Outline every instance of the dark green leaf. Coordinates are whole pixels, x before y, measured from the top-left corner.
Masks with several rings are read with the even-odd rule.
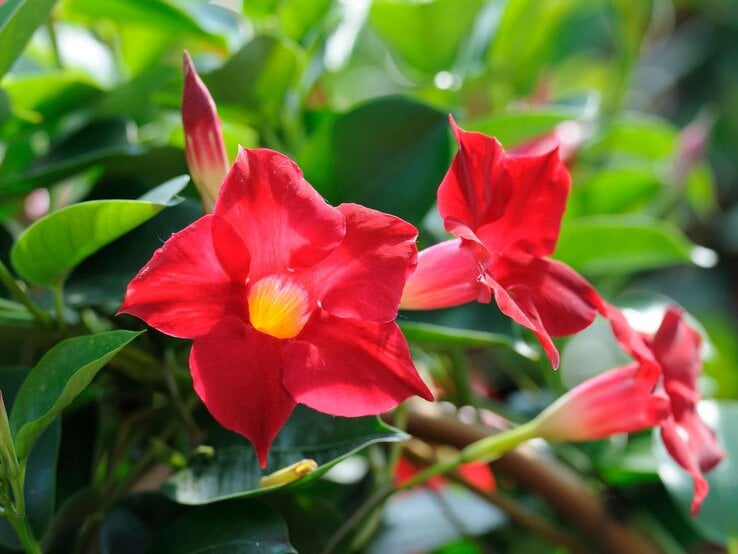
[[[43,536],[54,514],[56,483],[56,471],[61,432],[61,422],[57,421],[42,433],[31,451],[27,461],[25,480],[25,494],[26,510],[32,529],[37,537]],[[7,367],[0,369],[0,387],[7,411],[11,411],[17,394],[28,374],[28,370],[24,368]],[[13,528],[3,518],[0,522],[0,545],[19,550],[21,545]]]
[[[21,53],[37,28],[46,20],[56,0],[7,0],[0,4],[0,79],[6,73],[16,59]]]
[[[692,262],[695,248],[679,229],[662,220],[657,220],[646,217],[618,216],[617,215],[584,217],[566,221],[562,228],[555,257],[587,275],[620,275],[667,266]]]
[[[19,237],[11,252],[12,262],[19,274],[28,280],[37,284],[51,286],[60,283],[77,264],[107,244],[151,218],[171,203],[172,197],[188,183],[188,177],[180,177],[162,185],[155,191],[140,200],[104,200],[84,202],[67,207],[51,214],[33,224]]]
[[[370,19],[373,26],[400,55],[403,59],[416,68],[431,74],[444,70],[450,70],[456,60],[461,43],[469,34],[479,10],[484,2],[480,0],[430,0],[422,2],[403,0],[377,0],[371,4]]]
[[[333,417],[318,413],[302,406],[298,406],[286,424],[277,436],[271,450],[267,469],[262,473],[251,443],[239,435],[222,431],[212,439],[213,453],[196,455],[188,467],[171,478],[164,486],[163,492],[178,502],[186,504],[204,504],[230,498],[251,496],[274,490],[275,487],[259,488],[259,479],[263,476],[304,459],[314,459],[319,466],[317,470],[302,478],[300,483],[314,479],[351,454],[371,444],[381,442],[395,442],[406,438],[403,434],[379,421],[376,417],[350,418]]]
[[[270,36],[258,36],[235,54],[225,65],[203,77],[216,101],[231,103],[247,110],[256,121],[262,118],[276,118],[281,110],[287,90],[295,84],[303,61],[301,52],[296,45]]]
[[[31,163],[22,174],[6,176],[0,183],[0,192],[7,194],[15,194],[24,192],[36,187],[54,183],[68,176],[76,174],[93,165],[110,159],[117,156],[130,156],[142,153],[145,149],[129,141],[129,123],[120,119],[111,119],[92,122],[66,137],[51,147],[50,152]]]
[[[735,541],[738,536],[738,520],[735,516],[738,511],[738,472],[735,467],[738,457],[738,435],[735,431],[735,423],[738,419],[738,401],[701,401],[699,408],[700,415],[711,428],[715,430],[720,447],[725,451],[726,456],[715,469],[705,474],[709,484],[710,490],[697,517],[692,519],[694,524],[707,539],[725,545],[730,540]],[[653,432],[653,447],[659,461],[659,474],[665,486],[685,514],[689,514],[693,493],[693,483],[691,477],[670,457],[662,443],[658,429]]]
[[[245,502],[241,501],[217,504],[193,509],[164,530],[148,551],[152,554],[236,554],[297,554],[290,544],[286,525],[280,515],[272,507],[251,501]]]
[[[369,102],[345,114],[327,118],[300,154],[299,160],[309,181],[332,203],[355,202],[393,214],[418,224],[435,202],[437,188],[448,167],[450,146],[449,139],[449,128],[446,115],[427,106],[402,98],[385,98]]]
[[[17,454],[20,459],[26,458],[38,437],[54,420],[85,388],[101,368],[127,344],[137,337],[140,333],[129,331],[111,331],[105,333],[68,339],[58,344],[46,353],[27,377],[19,391],[14,407],[10,415],[10,425],[14,438]]]

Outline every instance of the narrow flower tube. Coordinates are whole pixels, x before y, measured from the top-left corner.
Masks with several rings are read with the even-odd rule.
[[[185,151],[188,165],[194,183],[201,196],[206,213],[212,213],[220,186],[230,167],[223,139],[220,120],[217,114],[215,104],[207,88],[200,78],[195,69],[189,54],[185,52],[183,56],[184,74],[184,85],[182,107],[182,118],[185,136]]]
[[[406,283],[401,300],[400,309],[417,310],[428,310],[463,304],[473,301],[489,303],[491,299],[490,289],[483,281],[484,267],[479,264],[473,251],[475,244],[461,239],[452,239],[432,246],[420,252],[418,258],[418,266]]]
[[[628,433],[655,426],[669,415],[669,401],[663,394],[654,394],[651,387],[640,371],[639,364],[635,363],[624,367],[609,370],[577,386],[561,397],[540,414],[535,423],[538,435],[548,440],[567,441],[583,441],[600,439],[617,433]]]

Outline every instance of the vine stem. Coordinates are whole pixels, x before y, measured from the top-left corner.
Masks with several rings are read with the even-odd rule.
[[[16,300],[25,306],[44,327],[51,327],[51,320],[48,314],[35,303],[18,285],[15,279],[5,264],[0,260],[0,279]]]
[[[416,474],[411,478],[400,484],[395,486],[391,481],[379,489],[355,512],[346,521],[334,534],[320,554],[331,554],[339,544],[348,534],[365,516],[395,493],[400,491],[407,490],[424,483],[432,477],[456,470],[460,465],[475,461],[481,461],[488,462],[498,458],[505,453],[520,444],[536,436],[536,426],[528,423],[496,434],[485,437],[478,441],[470,444],[455,455],[439,461]]]
[[[53,293],[57,324],[59,328],[62,332],[66,332],[67,326],[64,316],[65,307],[64,304],[64,299],[63,282],[59,282],[53,286]]]
[[[0,393],[0,456],[4,473],[4,477],[10,485],[12,492],[12,501],[5,488],[2,495],[4,511],[3,515],[14,529],[27,553],[32,554],[42,554],[39,544],[35,538],[28,522],[26,515],[24,488],[26,468],[25,463],[19,463],[12,438],[6,409]]]

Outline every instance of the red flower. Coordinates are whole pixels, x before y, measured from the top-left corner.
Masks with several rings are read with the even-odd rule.
[[[130,283],[121,311],[137,316],[166,334],[194,340],[189,362],[196,391],[218,422],[252,440],[263,467],[274,437],[298,402],[320,411],[339,416],[360,416],[388,411],[413,393],[432,400],[432,395],[413,367],[405,340],[394,321],[403,285],[416,263],[415,228],[403,220],[353,204],[330,207],[304,179],[298,167],[283,155],[266,149],[242,150],[223,184],[214,211],[170,238]]]
[[[185,135],[185,151],[188,165],[193,181],[201,196],[205,212],[212,213],[219,189],[230,167],[222,135],[221,125],[214,102],[208,90],[196,72],[189,55],[186,51],[183,55],[184,73],[184,85],[182,105],[182,118]]]
[[[702,473],[714,468],[724,455],[718,446],[714,434],[699,417],[696,410],[699,395],[696,389],[696,382],[701,370],[699,334],[686,324],[679,308],[669,307],[659,328],[653,337],[635,332],[627,323],[621,312],[612,306],[602,303],[602,314],[610,320],[616,339],[635,362],[623,367],[610,370],[584,382],[561,397],[538,417],[537,428],[540,436],[554,440],[584,441],[602,438],[614,433],[635,431],[659,425],[663,442],[673,459],[690,473],[695,484],[691,513],[695,516],[708,491],[708,485]]]
[[[670,401],[671,414],[661,422],[661,436],[665,446],[671,457],[691,475],[694,483],[694,493],[691,510],[692,515],[696,515],[709,489],[703,474],[716,466],[724,458],[724,453],[718,446],[714,432],[708,428],[699,416],[696,409],[700,396],[696,387],[698,377],[702,369],[700,353],[700,335],[685,322],[681,310],[675,307],[670,307],[650,344],[652,350],[663,371],[663,380],[661,384]]]
[[[401,302],[402,309],[434,309],[462,304],[470,301],[489,302],[493,293],[500,310],[519,324],[531,329],[541,342],[554,367],[558,367],[559,355],[550,337],[572,334],[588,326],[594,319],[599,298],[593,288],[569,266],[548,258],[555,247],[570,185],[570,177],[555,150],[540,156],[519,156],[507,154],[496,139],[477,133],[463,131],[450,119],[460,149],[438,190],[438,208],[447,230],[458,238],[435,245],[420,252],[417,270],[408,281]]]

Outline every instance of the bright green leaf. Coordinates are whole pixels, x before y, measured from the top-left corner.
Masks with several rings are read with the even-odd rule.
[[[324,18],[331,7],[334,4],[332,0],[288,0],[280,5],[278,12],[278,16],[285,34],[294,40],[301,41],[311,30],[315,30],[319,22]]]
[[[15,60],[21,53],[37,28],[46,20],[56,0],[7,0],[0,4],[0,79],[9,70]]]
[[[512,111],[463,124],[464,130],[481,132],[497,138],[503,145],[505,149],[509,150],[525,142],[539,137],[553,130],[557,124],[567,120],[575,119],[581,115],[581,110],[577,110],[563,106],[558,106],[540,110]]]
[[[462,329],[420,322],[399,321],[400,328],[408,341],[412,343],[425,344],[456,345],[467,347],[505,347],[514,349],[514,343],[508,336],[489,332],[466,329]]]
[[[431,74],[452,69],[463,40],[469,36],[478,12],[484,2],[480,0],[428,0],[420,2],[413,0],[377,0],[372,3],[370,14],[370,21],[379,34],[399,53],[402,58],[414,67]]]
[[[57,461],[61,436],[61,421],[56,421],[43,432],[31,451],[26,464],[25,483],[25,500],[27,517],[36,536],[41,537],[46,530],[54,514],[56,490]],[[0,388],[7,411],[11,411],[18,392],[29,373],[27,369],[18,367],[5,367],[0,369]],[[0,522],[0,545],[16,550],[21,550],[22,546],[16,533],[7,521],[3,519]]]
[[[54,212],[33,224],[19,237],[11,252],[12,263],[21,276],[36,284],[51,286],[63,281],[67,274],[80,262],[107,244],[151,218],[171,203],[172,197],[186,185],[188,178],[183,176],[164,184],[156,191],[139,200],[102,200],[79,203]]]
[[[38,438],[54,420],[87,386],[100,369],[126,345],[138,336],[140,332],[118,330],[94,335],[75,337],[61,342],[46,353],[32,370],[20,388],[10,415],[10,425],[14,438],[17,455],[21,459],[25,459]]]
[[[738,401],[702,401],[699,406],[699,413],[704,420],[716,433],[719,445],[725,452],[726,456],[715,469],[705,474],[710,490],[696,518],[691,518],[695,526],[710,540],[725,545],[729,540],[738,538],[738,520],[735,516],[738,511],[738,472],[735,467],[738,462],[738,434],[735,430],[735,423],[738,419]],[[658,430],[653,431],[653,449],[659,460],[659,474],[665,486],[685,514],[689,514],[693,495],[693,482],[691,477],[670,457],[662,443]]]
[[[262,473],[251,443],[243,437],[223,430],[212,439],[213,452],[198,454],[192,459],[188,467],[178,473],[165,484],[163,492],[178,502],[186,504],[204,504],[230,498],[259,495],[276,487],[259,488],[259,480],[263,474],[268,474],[304,459],[314,459],[319,466],[317,470],[302,478],[300,483],[314,479],[351,454],[371,444],[382,442],[394,442],[405,439],[405,435],[382,423],[375,417],[351,418],[332,417],[298,406],[286,424],[277,436],[271,449],[267,470]]]
[[[159,554],[223,554],[227,553],[250,554],[296,554],[296,550],[290,545],[286,524],[278,512],[269,506],[249,501],[223,503],[193,509],[163,530],[161,534],[147,552]]]
[[[696,248],[683,234],[679,229],[664,221],[640,216],[636,217],[614,215],[576,218],[565,222],[562,228],[555,257],[587,275],[620,275],[674,265],[692,262]]]
[[[109,19],[121,24],[136,24],[148,26],[163,30],[173,35],[180,35],[191,36],[210,40],[220,45],[224,41],[219,37],[215,37],[201,27],[189,14],[165,0],[148,0],[144,2],[137,0],[108,0],[101,2],[94,0],[65,0],[64,4],[67,14]]]

